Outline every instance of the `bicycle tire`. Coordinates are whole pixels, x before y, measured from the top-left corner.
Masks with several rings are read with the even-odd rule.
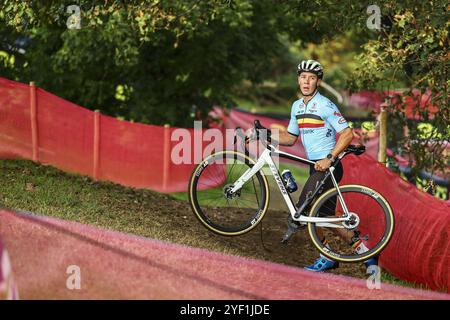
[[[316,223],[308,223],[308,228],[310,237],[313,243],[320,252],[325,256],[336,261],[345,262],[358,262],[365,261],[371,258],[379,255],[391,239],[394,231],[395,221],[392,209],[387,200],[380,194],[376,191],[368,187],[360,185],[346,185],[338,187],[343,196],[347,206],[348,207],[347,201],[344,196],[351,192],[356,195],[364,196],[364,199],[371,199],[380,206],[376,208],[370,206],[370,210],[381,212],[385,222],[380,238],[368,251],[361,254],[344,254],[329,246],[326,247],[318,235],[318,230],[330,229],[332,228],[316,227]],[[315,201],[310,210],[309,217],[323,217],[320,212],[321,208],[329,201],[338,195],[337,189],[333,188],[324,193]],[[370,200],[356,202],[357,197],[353,196],[353,200],[352,207],[362,206],[362,203],[366,203]],[[364,227],[366,230],[375,229],[375,226],[365,225]],[[370,214],[365,214],[365,218],[370,217]],[[352,213],[352,208],[347,209]],[[361,224],[357,227],[362,228]],[[344,250],[352,250],[347,248]]]
[[[197,219],[209,230],[217,234],[228,236],[234,236],[241,235],[250,231],[257,226],[264,217],[267,211],[269,203],[269,185],[266,177],[259,170],[241,189],[242,191],[251,180],[260,186],[259,191],[254,193],[259,193],[258,204],[256,210],[252,213],[251,208],[230,207],[220,206],[220,200],[224,204],[224,200],[219,197],[217,207],[212,208],[200,203],[199,189],[199,182],[203,174],[206,175],[206,169],[212,165],[216,159],[232,159],[239,160],[247,169],[252,167],[255,163],[251,158],[242,153],[230,150],[227,150],[214,153],[207,157],[198,164],[191,175],[188,192],[190,205]],[[243,222],[233,226],[225,225],[224,223],[213,221],[212,217],[207,214],[206,209],[213,211],[219,216],[228,214],[227,218],[233,219],[232,214],[243,214],[244,208],[249,218],[240,216]],[[214,187],[214,192],[218,195],[217,190],[224,189],[228,180],[223,183],[216,183],[220,185]],[[222,197],[226,200],[225,193]]]

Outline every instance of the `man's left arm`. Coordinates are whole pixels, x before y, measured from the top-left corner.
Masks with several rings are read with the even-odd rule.
[[[340,154],[340,153],[346,149],[351,142],[353,138],[353,130],[349,127],[348,127],[338,133],[340,134],[339,138],[334,148],[331,153],[334,159],[335,158]],[[320,171],[324,171],[330,167],[332,163],[331,159],[326,158],[316,162],[315,167],[315,169]]]
[[[353,138],[353,130],[349,127],[348,127],[340,132],[339,133],[339,138],[335,146],[335,147],[331,153],[333,157],[334,158],[335,158],[349,146]]]

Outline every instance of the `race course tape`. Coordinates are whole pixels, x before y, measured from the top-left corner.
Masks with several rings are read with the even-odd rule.
[[[9,252],[14,275],[22,299],[214,299],[248,299],[252,300],[273,299],[450,299],[450,295],[436,292],[412,289],[382,283],[380,290],[369,290],[365,280],[330,274],[317,274],[302,269],[269,262],[233,256],[185,246],[168,243],[72,222],[29,213],[0,210],[0,236]]]

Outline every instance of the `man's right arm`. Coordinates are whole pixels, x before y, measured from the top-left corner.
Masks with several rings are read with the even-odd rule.
[[[288,132],[288,130],[284,126],[276,124],[277,125],[271,125],[272,133],[273,136],[274,130],[278,130],[278,138],[274,138],[278,141],[279,145],[287,146],[291,146],[295,144],[298,138],[299,137]]]
[[[296,102],[294,102],[291,108],[291,115],[288,127],[287,128],[281,125],[275,125],[279,130],[279,144],[282,145],[287,146],[291,146],[295,144],[297,140],[300,133],[297,121],[295,114],[297,104],[297,100]]]

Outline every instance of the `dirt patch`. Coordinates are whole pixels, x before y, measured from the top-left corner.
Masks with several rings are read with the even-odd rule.
[[[256,258],[298,267],[303,267],[309,265],[318,257],[319,253],[312,243],[310,239],[306,228],[298,231],[287,245],[281,244],[281,239],[287,227],[287,211],[273,210],[269,209],[260,225],[251,231],[243,235],[233,237],[229,237],[218,235],[210,231],[201,224],[196,218],[190,207],[187,203],[180,201],[166,198],[164,201],[164,207],[171,208],[173,213],[170,220],[168,219],[166,223],[175,228],[181,228],[189,233],[190,237],[195,235],[199,239],[205,239],[210,244],[198,242],[198,246],[208,248],[212,245],[216,249],[222,248],[223,250],[242,256],[252,257]],[[333,273],[346,275],[361,278],[367,278],[365,266],[361,263],[353,264],[345,263],[341,263],[340,268],[330,271]],[[158,215],[158,211],[154,211],[153,214]],[[164,213],[160,213],[160,217],[164,217]]]

